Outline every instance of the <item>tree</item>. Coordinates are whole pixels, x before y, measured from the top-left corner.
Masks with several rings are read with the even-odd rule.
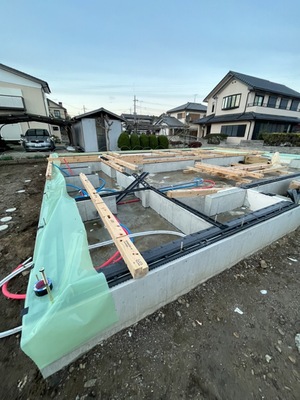
[[[168,149],[169,147],[169,142],[168,138],[164,135],[159,135],[158,138],[158,147],[161,149]]]
[[[141,150],[142,148],[140,142],[140,138],[138,134],[134,133],[133,132],[130,136],[131,149],[134,150]]]
[[[153,134],[149,136],[149,145],[151,149],[157,149],[158,147],[158,140],[157,136],[156,136]]]
[[[149,139],[149,135],[143,134],[140,137],[140,142],[142,149],[146,150],[150,149]]]
[[[130,138],[128,133],[126,132],[122,132],[119,137],[118,140],[118,147],[122,150],[129,150],[131,149]]]

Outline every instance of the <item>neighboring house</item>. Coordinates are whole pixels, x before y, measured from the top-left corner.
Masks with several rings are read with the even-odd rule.
[[[126,113],[121,115],[125,122],[123,123],[125,131],[126,131],[130,133],[132,132],[136,133],[141,134],[143,133],[148,134],[152,133],[154,129],[153,125],[157,117],[148,115],[136,114],[126,114]]]
[[[162,114],[154,124],[154,126],[156,129],[156,134],[160,135],[173,136],[182,134],[186,134],[187,129],[186,125],[174,117],[164,114]]]
[[[99,108],[99,109],[77,116],[72,119],[73,124],[72,127],[72,137],[71,142],[73,146],[77,147],[86,152],[110,151],[114,151],[118,150],[117,142],[122,130],[122,126],[123,118],[103,108]]]
[[[61,101],[57,103],[52,100],[48,98],[47,99],[48,108],[49,112],[49,116],[54,118],[57,119],[67,119],[68,115],[67,113],[67,109],[63,106]],[[55,126],[53,126],[55,125],[51,126],[53,136],[61,136],[62,131],[63,127]]]
[[[185,104],[167,111],[167,114],[175,118],[187,126],[189,131],[188,134],[194,136],[198,138],[202,137],[203,132],[199,125],[195,124],[194,121],[198,120],[206,115],[207,107],[199,103],[189,102]]]
[[[300,93],[281,84],[232,71],[229,72],[212,91],[207,96],[204,101],[208,103],[206,117],[197,121],[204,131],[205,135],[210,133],[215,134],[221,133],[228,135],[227,142],[238,143],[243,139],[250,140],[258,139],[261,133],[290,132],[300,123]]]
[[[49,113],[46,95],[50,93],[50,89],[48,83],[42,80],[2,64],[0,64],[0,116],[5,115],[12,114],[16,115],[20,114],[34,114],[48,117]],[[0,125],[0,132],[2,137],[8,141],[16,141],[20,140],[20,135],[25,133],[28,128],[40,128],[47,129],[50,133],[51,131],[49,123],[31,122],[21,122],[12,124]]]

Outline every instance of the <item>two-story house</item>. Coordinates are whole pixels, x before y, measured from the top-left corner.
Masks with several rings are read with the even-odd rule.
[[[207,96],[204,101],[208,103],[206,117],[202,118],[197,121],[205,135],[222,133],[228,135],[227,141],[233,143],[239,143],[242,139],[251,140],[258,139],[261,133],[290,132],[300,123],[300,93],[283,85],[259,78],[232,71],[230,71]]]
[[[0,63],[0,119],[5,122],[0,122],[0,136],[6,141],[19,141],[22,134],[25,134],[26,130],[30,128],[39,128],[46,129],[52,134],[60,137],[60,130],[58,125],[64,125],[63,121],[65,118],[65,109],[52,101],[47,99],[47,94],[50,94],[50,89],[47,82],[28,74]],[[52,106],[61,113],[60,118],[54,112],[52,116],[49,110]]]
[[[188,103],[182,105],[167,111],[167,115],[174,117],[186,126],[188,129],[187,133],[191,136],[194,136],[198,138],[202,137],[203,131],[198,124],[193,123],[206,115],[207,107],[199,103],[188,102]]]

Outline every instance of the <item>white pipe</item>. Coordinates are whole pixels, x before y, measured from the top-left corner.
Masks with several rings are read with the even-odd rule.
[[[33,262],[26,264],[31,258],[30,256],[30,258],[26,260],[23,264],[23,266],[9,274],[9,275],[0,281],[0,288],[7,282],[11,280],[14,277],[21,273],[25,270],[32,267],[33,263]],[[1,339],[19,332],[22,330],[22,326],[19,326],[12,329],[6,331],[0,332],[0,339]]]
[[[158,235],[162,234],[173,235],[183,237],[187,236],[186,235],[180,232],[163,230],[160,230],[156,231],[150,231],[135,233],[133,233],[126,235],[132,238],[136,237],[152,235]],[[106,246],[114,243],[113,240],[109,240],[104,242],[93,244],[88,246],[89,250],[97,248]]]

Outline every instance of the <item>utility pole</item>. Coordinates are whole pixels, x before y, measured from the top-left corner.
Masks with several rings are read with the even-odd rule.
[[[136,134],[137,132],[137,120],[136,115],[137,117],[136,108],[136,104],[138,100],[136,99],[136,95],[134,95],[134,101],[133,99],[134,105],[134,130]]]
[[[83,107],[83,112],[86,113],[86,108],[84,104]]]
[[[137,101],[135,94],[134,96],[134,101],[133,99],[134,105],[134,115],[136,115],[136,104],[138,100]]]

